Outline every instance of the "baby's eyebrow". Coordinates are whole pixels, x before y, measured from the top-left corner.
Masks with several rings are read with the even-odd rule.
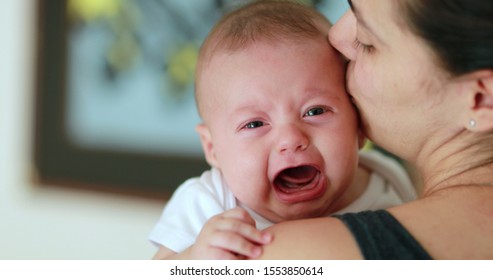
[[[260,107],[256,104],[252,104],[254,103],[250,104],[246,104],[242,105],[241,106],[234,109],[234,111],[241,112],[241,111],[245,111],[258,110],[259,108]]]
[[[307,88],[305,95],[303,95],[307,98],[318,98],[323,97],[321,98],[336,99],[340,99],[341,95],[345,94],[345,91],[339,91],[335,89],[333,88],[335,87],[327,87],[329,88],[323,87],[319,88],[317,87]]]

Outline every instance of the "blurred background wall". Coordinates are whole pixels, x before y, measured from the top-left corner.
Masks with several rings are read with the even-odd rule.
[[[0,259],[146,259],[151,258],[156,249],[145,239],[159,217],[165,201],[61,187],[41,187],[33,183],[34,170],[32,162],[34,99],[36,1],[28,0],[9,0],[0,2]],[[330,19],[335,20],[348,7],[344,0],[334,0],[339,5]]]
[[[26,0],[8,0],[0,3],[0,151],[0,259],[148,259],[152,257],[154,249],[145,238],[159,217],[164,201],[150,200],[141,198],[61,188],[41,188],[30,182],[33,175],[32,158],[34,92],[35,10],[36,1]]]

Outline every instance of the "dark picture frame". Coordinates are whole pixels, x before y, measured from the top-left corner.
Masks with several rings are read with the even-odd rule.
[[[129,151],[119,151],[84,148],[74,144],[68,137],[65,124],[67,111],[67,45],[68,19],[66,15],[67,1],[42,0],[38,2],[37,47],[35,136],[34,149],[34,164],[36,172],[36,180],[42,185],[56,185],[121,193],[158,198],[168,198],[177,186],[189,177],[198,176],[205,170],[209,168],[203,157],[197,157],[142,153]]]

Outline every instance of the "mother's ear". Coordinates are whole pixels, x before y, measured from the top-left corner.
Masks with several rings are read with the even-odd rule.
[[[470,82],[466,92],[469,106],[468,119],[466,121],[467,128],[472,131],[483,132],[493,131],[493,70],[481,70],[467,75]]]
[[[219,165],[216,158],[214,150],[214,147],[211,134],[209,128],[204,124],[200,124],[196,126],[196,130],[200,137],[201,142],[202,146],[205,156],[207,163],[213,167],[219,168]]]

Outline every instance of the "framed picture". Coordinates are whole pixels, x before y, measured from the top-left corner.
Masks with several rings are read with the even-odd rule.
[[[200,121],[194,102],[193,74],[199,48],[201,43],[215,22],[226,12],[249,1],[233,0],[99,0],[40,0],[38,4],[38,46],[35,151],[35,165],[39,181],[43,184],[81,187],[162,198],[169,197],[176,187],[188,178],[198,176],[209,167],[205,161],[195,127]],[[328,11],[334,9],[334,1],[306,1]]]
[[[35,163],[39,180],[43,183],[90,188],[158,197],[166,197],[181,183],[189,177],[200,175],[207,168],[194,127],[200,122],[193,99],[193,69],[199,45],[213,23],[221,14],[220,8],[208,7],[201,1],[113,1],[109,0],[93,1],[47,1],[39,1],[39,26],[37,101],[35,153]]]

